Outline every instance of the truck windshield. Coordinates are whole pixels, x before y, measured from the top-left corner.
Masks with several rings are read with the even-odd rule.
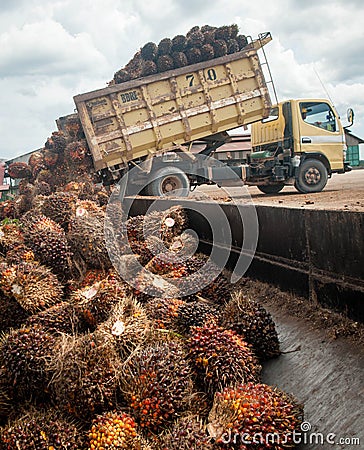
[[[337,126],[336,122],[335,115],[332,109],[327,103],[323,102],[300,102],[300,108],[301,116],[303,121],[309,124],[332,132],[337,131]]]

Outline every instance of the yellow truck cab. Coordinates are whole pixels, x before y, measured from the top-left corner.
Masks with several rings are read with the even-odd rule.
[[[343,173],[351,168],[344,163],[346,146],[344,129],[337,113],[331,102],[325,99],[295,99],[281,102],[271,108],[270,116],[252,125],[252,152],[249,157],[246,184],[257,185],[260,190],[266,193],[277,193],[287,184],[294,184],[298,191],[304,193],[321,191],[325,186],[329,177],[334,173]]]

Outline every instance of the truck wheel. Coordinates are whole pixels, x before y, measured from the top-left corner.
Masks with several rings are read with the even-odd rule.
[[[301,193],[313,193],[322,191],[326,185],[328,178],[328,173],[326,168],[324,164],[320,161],[316,159],[308,159],[303,161],[299,168],[299,172],[295,182],[295,186],[297,190]]]
[[[260,191],[266,194],[274,194],[278,193],[283,189],[284,185],[283,183],[279,184],[265,185],[257,186]]]
[[[186,174],[180,169],[176,167],[165,167],[158,170],[154,175],[154,180],[149,183],[148,187],[148,191],[149,195],[158,196],[165,196],[172,195],[180,197],[188,197],[190,190],[190,183],[188,178]]]

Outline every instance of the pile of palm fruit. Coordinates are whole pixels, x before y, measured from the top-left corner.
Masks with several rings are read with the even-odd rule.
[[[248,43],[247,37],[239,33],[239,27],[235,24],[218,27],[206,25],[201,27],[197,26],[193,27],[186,35],[178,35],[172,38],[164,38],[157,44],[150,42],[146,43],[133,57],[126,65],[115,73],[113,79],[109,84],[118,84],[142,77],[176,69],[241,51]]]
[[[0,215],[0,450],[75,450],[128,449],[143,450],[292,448],[293,444],[289,437],[299,427],[303,417],[303,408],[296,399],[274,387],[262,384],[260,373],[265,360],[280,356],[279,341],[272,317],[259,303],[245,295],[243,290],[233,292],[227,272],[221,272],[207,256],[197,252],[195,240],[188,233],[188,213],[180,206],[129,218],[124,217],[123,205],[108,204],[109,195],[93,176],[92,163],[79,121],[71,117],[66,125],[67,133],[56,132],[47,140],[43,149],[32,155],[27,163],[13,163],[9,168],[9,175],[20,180],[19,193],[13,200],[1,204]],[[166,56],[180,42],[180,52],[193,42],[206,41],[208,34],[219,40],[237,35],[237,30],[204,28],[191,30],[187,38],[178,37],[160,46]],[[281,444],[245,444],[238,438],[242,435],[252,441],[258,434],[262,439],[273,432],[281,438]],[[127,272],[132,274],[132,284],[125,282]],[[118,242],[127,239],[128,248]],[[187,289],[192,283],[194,292]]]

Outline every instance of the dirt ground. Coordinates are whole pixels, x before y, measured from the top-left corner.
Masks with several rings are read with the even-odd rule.
[[[343,174],[334,174],[322,192],[311,194],[299,194],[293,186],[286,186],[279,194],[269,195],[260,192],[257,187],[247,187],[247,191],[250,195],[253,203],[257,204],[282,207],[314,209],[346,210],[349,211],[364,211],[364,170],[360,169]],[[247,196],[246,192],[241,193],[241,188],[219,188],[215,186],[199,186],[191,196],[196,198],[203,197],[207,195],[215,200],[230,201],[229,197],[234,198],[234,201],[247,202]]]

